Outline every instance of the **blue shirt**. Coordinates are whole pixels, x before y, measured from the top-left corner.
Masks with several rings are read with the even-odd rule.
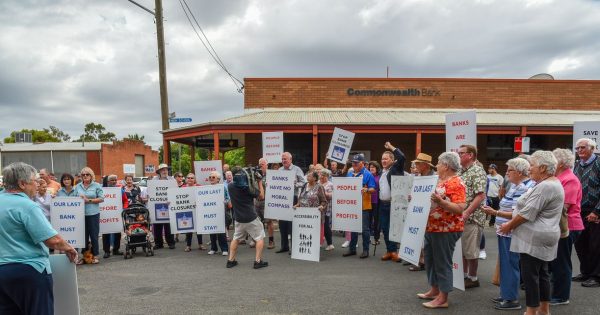
[[[362,176],[362,186],[364,187],[376,189],[376,184],[375,179],[372,174],[368,171],[366,167],[364,167],[356,174],[348,172],[347,177],[358,177]]]
[[[75,187],[70,191],[72,192],[67,192],[63,186],[57,193],[56,196],[59,197],[79,197],[75,188]]]
[[[50,275],[51,269],[49,259],[49,251],[43,242],[48,239],[53,237],[58,234],[52,227],[44,215],[38,204],[34,202],[24,193],[2,193],[0,196],[0,265],[15,263],[25,264],[29,265],[41,273],[45,270]]]
[[[101,185],[95,182],[91,182],[87,189],[83,187],[83,181],[75,186],[75,190],[77,191],[77,196],[85,195],[89,199],[104,198],[104,193]],[[99,203],[85,203],[85,216],[89,216],[99,214],[100,212]]]

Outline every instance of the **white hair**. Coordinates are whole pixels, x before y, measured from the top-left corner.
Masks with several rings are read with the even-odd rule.
[[[597,144],[593,139],[587,138],[581,138],[576,141],[576,146],[581,143],[583,142],[587,143],[585,144],[592,149],[596,149],[597,148]]]
[[[30,183],[32,179],[31,178],[36,176],[37,170],[32,166],[28,164],[21,162],[16,162],[10,164],[3,169],[2,168],[2,173],[4,185],[7,190],[16,190],[21,191],[20,182]]]
[[[575,160],[575,157],[572,151],[567,149],[558,148],[552,151],[559,164],[563,164],[568,167],[568,168],[573,169]]]
[[[444,152],[438,156],[438,163],[444,164],[454,171],[458,171],[461,167],[460,163],[460,159],[459,155],[455,152]]]
[[[531,155],[532,165],[534,161],[535,162],[540,166],[545,166],[546,168],[546,173],[549,175],[554,175],[556,171],[557,164],[558,164],[557,160],[554,155],[551,151],[548,151],[538,150]]]
[[[529,172],[530,164],[527,159],[520,157],[516,157],[518,158],[514,158],[507,161],[506,164],[509,167],[511,167],[524,176],[529,176]]]

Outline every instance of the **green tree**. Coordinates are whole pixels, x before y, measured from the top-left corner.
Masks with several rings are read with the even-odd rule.
[[[143,135],[139,135],[137,133],[133,134],[128,134],[128,136],[122,139],[125,140],[130,140],[143,141],[141,142],[145,143],[145,136]]]
[[[63,142],[67,142],[71,140],[71,139],[70,135],[67,134],[56,127],[54,126],[49,126],[49,130],[47,129],[43,129],[46,131],[56,138],[60,139]]]
[[[101,142],[112,141],[116,140],[116,135],[111,132],[107,132],[105,127],[101,124],[96,124],[92,122],[86,124],[84,128],[84,134],[80,136],[80,138],[76,141],[80,142],[84,141],[85,142]]]
[[[20,132],[21,133],[32,133],[32,140],[34,143],[38,142],[61,142],[61,138],[55,136],[47,129],[38,130],[34,129],[23,129],[18,131],[12,131],[9,137],[4,138],[4,143],[16,143],[16,134]]]

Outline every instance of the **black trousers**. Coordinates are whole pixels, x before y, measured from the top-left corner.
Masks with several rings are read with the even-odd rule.
[[[155,245],[160,247],[164,246],[163,233],[163,229],[165,235],[166,241],[168,245],[173,245],[175,244],[173,235],[171,234],[170,225],[169,223],[162,223],[158,224],[153,224],[153,232],[155,241]]]
[[[539,307],[541,302],[546,302],[550,301],[550,285],[549,262],[541,260],[530,255],[521,253],[520,256],[521,276],[525,285],[526,297],[526,307]]]
[[[114,253],[118,252],[120,248],[121,238],[121,233],[114,233],[110,234],[102,234],[103,250],[106,254],[107,253],[111,251],[111,243],[110,245],[111,234],[114,238],[114,240],[112,252]]]
[[[288,235],[291,235],[292,231],[292,222],[290,221],[279,220],[279,225],[281,240],[281,249],[286,250],[290,249],[289,248],[289,244]]]
[[[600,224],[587,222],[585,218],[590,212],[584,213],[582,211],[582,216],[585,228],[575,243],[575,249],[580,262],[580,271],[584,276],[600,278]]]

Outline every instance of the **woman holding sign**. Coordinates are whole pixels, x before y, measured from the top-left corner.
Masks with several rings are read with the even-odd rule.
[[[448,294],[453,288],[452,258],[456,242],[460,239],[464,227],[462,212],[466,205],[466,188],[462,180],[456,173],[461,168],[459,155],[454,152],[444,152],[438,158],[437,170],[439,178],[435,193],[431,194],[432,207],[428,219],[424,243],[425,269],[427,273],[428,282],[431,287],[428,292],[416,294],[421,299],[427,299],[432,300],[422,304],[427,308],[448,308]]]
[[[90,167],[85,167],[81,170],[82,182],[76,185],[75,189],[78,195],[84,200],[85,206],[85,245],[88,241],[91,242],[93,257],[92,264],[98,264],[99,246],[98,238],[99,232],[99,227],[100,211],[99,204],[103,202],[104,198],[104,193],[101,185],[95,182],[95,176],[93,171]],[[83,264],[83,260],[79,260],[76,264]],[[82,249],[82,253],[86,250]]]
[[[218,251],[217,244],[218,240],[218,245],[221,249],[223,256],[229,256],[228,249],[227,239],[225,233],[220,233],[218,234],[210,234],[211,245],[211,249],[208,253],[209,255],[213,255]],[[215,185],[220,183],[221,177],[219,173],[215,171],[210,173],[209,178],[210,185]],[[229,208],[231,208],[231,203],[228,192],[227,186],[224,186],[224,197],[225,195],[224,204],[224,213]]]
[[[57,195],[59,197],[78,197],[78,196],[74,188],[74,178],[71,174],[65,173],[61,176],[60,183],[62,188],[58,190]]]
[[[304,207],[317,208],[323,214],[327,209],[327,199],[325,193],[324,187],[320,185],[318,181],[319,177],[318,172],[314,171],[310,171],[307,175],[307,183],[301,188],[298,199],[298,203],[293,207]]]

